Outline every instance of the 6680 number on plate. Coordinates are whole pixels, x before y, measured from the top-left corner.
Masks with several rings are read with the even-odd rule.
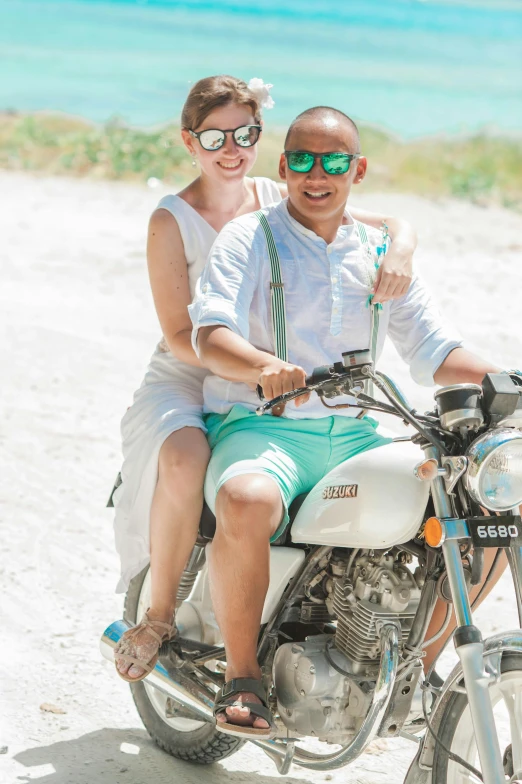
[[[520,516],[505,515],[503,516],[480,517],[468,519],[468,525],[474,546],[479,547],[501,547],[522,546],[522,529]]]

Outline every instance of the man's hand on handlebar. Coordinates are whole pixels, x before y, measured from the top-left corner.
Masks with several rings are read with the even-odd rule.
[[[289,363],[286,363],[274,357],[272,361],[268,362],[263,368],[258,380],[258,383],[262,390],[265,400],[269,401],[283,394],[306,386],[306,374],[303,368]],[[300,406],[307,402],[310,397],[310,392],[295,399],[295,405]],[[272,414],[281,415],[284,409],[283,405],[279,410],[274,409]]]
[[[360,395],[364,388],[364,383],[372,373],[373,364],[369,349],[343,352],[342,361],[336,362],[332,365],[316,367],[310,376],[306,376],[303,368],[282,361],[272,356],[256,366],[261,369],[261,374],[258,378],[257,390],[259,398],[265,401],[255,410],[259,416],[271,411],[276,417],[281,415],[287,402],[296,399],[296,406],[302,405],[309,400],[311,392],[315,391],[321,399],[325,397],[334,397],[348,394],[354,396]],[[343,408],[354,404],[342,404]]]

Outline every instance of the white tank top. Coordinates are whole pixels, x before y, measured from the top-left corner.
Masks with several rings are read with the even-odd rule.
[[[216,238],[218,233],[197,211],[184,200],[176,195],[167,195],[160,200],[157,209],[162,208],[171,213],[178,223],[184,247],[188,268],[190,294],[194,296],[196,282],[200,276],[209,254],[210,249]],[[280,202],[282,198],[277,184],[268,178],[260,177],[254,177],[254,182],[260,207],[263,208],[271,204]]]

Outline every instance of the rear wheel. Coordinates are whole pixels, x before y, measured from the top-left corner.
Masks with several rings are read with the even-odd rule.
[[[522,776],[522,655],[517,653],[507,653],[502,656],[501,667],[501,675],[498,683],[490,685],[490,691],[494,712],[496,728],[504,761],[504,769],[507,782]],[[441,721],[438,733],[442,742],[453,752],[457,754],[477,769],[481,771],[467,697],[463,694],[455,692],[448,704]],[[469,784],[476,781],[475,777],[458,763],[451,760],[441,746],[437,745],[434,756],[433,771],[433,784]]]
[[[169,706],[169,698],[148,684],[147,679],[129,685],[140,717],[151,738],[166,752],[177,758],[202,764],[210,764],[221,760],[238,750],[243,742],[238,739],[218,731],[213,724],[192,719],[176,717],[166,717]],[[131,624],[135,625],[149,605],[150,589],[149,568],[147,567],[132,580],[126,595],[124,609],[124,618]]]

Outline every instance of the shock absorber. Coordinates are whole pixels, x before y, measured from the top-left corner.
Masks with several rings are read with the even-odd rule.
[[[198,538],[184,570],[181,576],[179,586],[177,593],[176,604],[177,608],[189,597],[195,582],[198,573],[205,563],[205,553],[206,541],[202,538]]]

